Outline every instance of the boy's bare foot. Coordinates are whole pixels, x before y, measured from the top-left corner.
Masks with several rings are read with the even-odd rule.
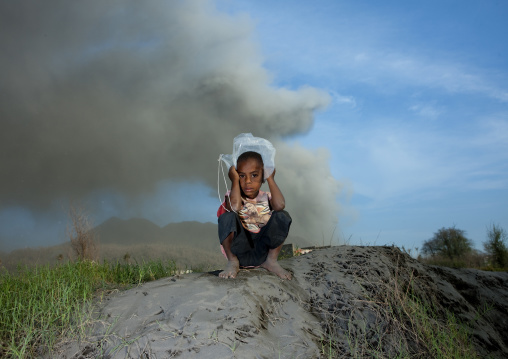
[[[224,278],[235,278],[237,274],[239,271],[239,261],[229,260],[226,267],[223,271],[219,273],[219,277]]]
[[[261,267],[266,269],[276,274],[281,278],[291,280],[292,277],[290,272],[281,267],[277,260],[276,260],[268,258],[267,259],[262,265],[261,263]]]

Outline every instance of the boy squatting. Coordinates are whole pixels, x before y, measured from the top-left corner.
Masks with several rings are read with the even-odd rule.
[[[219,239],[228,260],[226,268],[218,275],[222,278],[235,278],[239,271],[240,267],[255,267],[259,266],[278,275],[281,279],[291,279],[291,273],[282,268],[277,261],[278,255],[287,236],[292,220],[285,210],[285,199],[274,178],[276,170],[266,179],[270,192],[259,191],[264,181],[264,165],[260,153],[250,151],[240,155],[237,161],[237,167],[231,166],[228,175],[232,182],[231,189],[226,195],[224,204],[227,211],[219,216],[218,221]]]

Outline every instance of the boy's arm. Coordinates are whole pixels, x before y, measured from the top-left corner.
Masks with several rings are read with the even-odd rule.
[[[271,197],[270,204],[273,210],[276,211],[280,211],[284,209],[285,207],[285,200],[283,195],[281,191],[276,183],[274,179],[275,173],[275,168],[273,172],[267,179],[269,189],[271,193]]]
[[[232,211],[238,212],[242,207],[241,193],[240,189],[239,176],[234,166],[231,166],[228,174],[232,184],[230,194],[228,199],[227,195],[225,201],[227,210]]]

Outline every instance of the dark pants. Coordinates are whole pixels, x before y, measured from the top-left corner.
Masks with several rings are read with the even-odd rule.
[[[237,256],[241,266],[258,266],[266,261],[267,255],[269,250],[279,247],[285,240],[288,234],[292,220],[289,214],[285,211],[274,211],[271,215],[270,219],[266,225],[262,227],[259,233],[254,233],[250,232],[244,228],[237,214],[233,212],[228,212],[221,215],[218,219],[218,228],[220,244],[226,239],[230,233],[235,232],[231,246],[231,252]]]

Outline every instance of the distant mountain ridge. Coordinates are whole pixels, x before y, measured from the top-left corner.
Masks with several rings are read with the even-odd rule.
[[[96,235],[98,260],[121,261],[127,260],[131,263],[151,259],[173,260],[183,268],[195,266],[203,268],[219,268],[226,261],[221,252],[217,232],[217,224],[191,221],[176,223],[171,223],[161,228],[156,224],[146,219],[140,218],[133,218],[125,220],[116,217],[112,217],[93,229]],[[0,252],[0,267],[4,266],[11,271],[19,264],[33,265],[56,264],[61,260],[71,260],[76,258],[69,241],[61,244],[45,247],[17,249],[9,253]]]
[[[174,223],[170,223],[164,227],[160,227],[154,223],[144,218],[133,218],[126,220],[121,219],[117,217],[112,217],[104,222],[100,225],[94,228],[94,230],[98,237],[99,244],[114,244],[127,245],[147,243],[165,243],[169,245],[197,246],[201,248],[218,248],[218,243],[217,224],[209,222],[205,223],[194,221],[189,221]]]

